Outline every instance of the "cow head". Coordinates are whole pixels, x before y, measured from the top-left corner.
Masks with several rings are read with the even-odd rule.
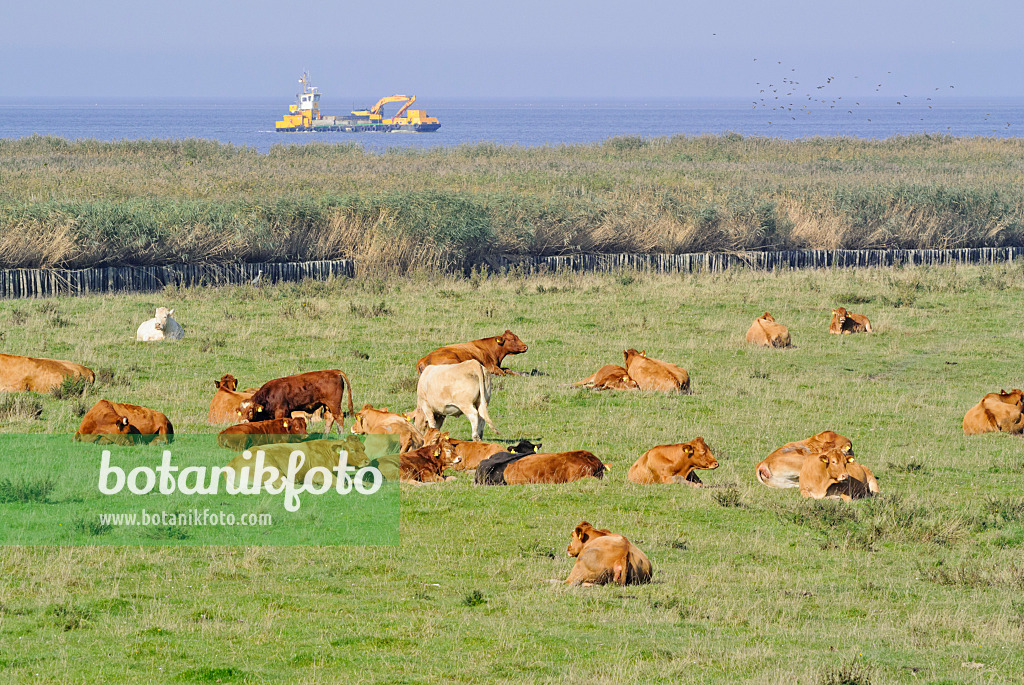
[[[232,374],[225,374],[221,379],[214,381],[217,389],[232,392],[236,390],[238,383],[237,379]]]
[[[809,438],[807,442],[809,453],[827,451],[831,449],[836,449],[845,454],[852,456],[854,455],[852,441],[846,437],[829,430],[830,431],[824,431]]]
[[[596,529],[588,521],[583,521],[574,528],[571,535],[571,539],[567,549],[567,556],[577,557],[580,553],[586,543],[595,538],[610,534],[610,531],[606,529]]]
[[[1002,402],[1014,405],[1020,408],[1024,407],[1024,392],[1020,389],[1013,389],[1008,392],[1002,388],[999,394]]]
[[[640,356],[646,356],[642,353],[633,348],[631,348],[623,351],[624,359],[624,366],[628,369],[629,362],[633,357]]]
[[[638,383],[626,373],[619,375],[606,381],[604,385],[610,389],[619,390],[639,390],[640,388]]]
[[[528,346],[510,330],[506,329],[502,335],[495,338],[495,342],[508,354],[516,354],[528,351]]]
[[[760,318],[767,321],[774,322],[775,320],[773,316],[768,312],[764,312],[764,313]]]
[[[439,435],[438,442],[431,446],[433,448],[431,452],[432,456],[439,459],[445,467],[451,466],[462,461],[461,457],[456,454],[454,447],[449,440],[449,433],[445,432]]]
[[[244,422],[255,421],[264,412],[265,408],[262,404],[257,404],[251,399],[246,399],[239,403],[236,413],[238,415],[240,422]]]
[[[155,320],[154,328],[157,330],[162,330],[165,328],[168,318],[173,315],[173,309],[169,309],[165,307],[157,307],[155,314]]]
[[[543,445],[540,443],[534,443],[527,439],[523,439],[516,444],[509,447],[507,452],[518,454],[534,454]]]
[[[294,417],[289,419],[285,419],[283,422],[283,426],[285,430],[292,434],[298,435],[307,434],[307,426],[306,419],[302,417]]]
[[[708,470],[716,469],[719,465],[717,461],[703,437],[697,437],[689,443],[683,445],[684,454],[694,466],[696,468]]]
[[[841,330],[844,326],[849,313],[844,307],[840,307],[832,310],[832,324]]]
[[[832,448],[819,453],[815,456],[822,462],[827,479],[831,482],[842,483],[849,479],[849,473],[846,465],[854,462],[855,460],[852,454],[852,449],[845,451],[846,446],[843,448]]]

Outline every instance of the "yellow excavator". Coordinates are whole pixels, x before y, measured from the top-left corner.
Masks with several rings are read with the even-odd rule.
[[[390,123],[390,121],[383,121],[383,107],[387,104],[395,102],[406,101],[406,105],[400,111],[401,114],[416,98],[408,96],[395,94],[397,95],[388,96],[381,98],[373,107],[368,110],[353,110],[352,114],[356,116],[368,117],[371,122]]]

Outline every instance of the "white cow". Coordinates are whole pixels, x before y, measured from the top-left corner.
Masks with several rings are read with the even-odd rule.
[[[136,339],[140,341],[180,340],[185,337],[184,330],[173,317],[174,310],[159,306],[156,310],[156,317],[142,323],[137,330]]]
[[[474,359],[456,364],[430,365],[424,368],[419,379],[417,389],[417,410],[412,414],[417,427],[422,433],[427,427],[440,429],[447,416],[465,415],[471,423],[473,440],[483,440],[483,421],[498,433],[489,416],[487,407],[490,397],[490,376],[481,363]]]

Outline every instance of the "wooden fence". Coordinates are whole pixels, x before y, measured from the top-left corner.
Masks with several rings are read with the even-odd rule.
[[[760,270],[818,268],[883,267],[909,265],[940,265],[954,263],[998,263],[1024,258],[1024,247],[998,248],[970,248],[947,250],[813,250],[766,252],[674,254],[579,254],[543,257],[529,256],[506,256],[488,257],[484,264],[496,271],[518,268],[535,271],[606,272],[624,270],[663,272],[716,272],[731,268],[751,268]],[[124,291],[155,291],[168,285],[189,286],[212,286],[249,283],[262,271],[261,284],[308,279],[323,280],[333,276],[355,276],[356,264],[349,260],[292,263],[263,263],[208,265],[179,265],[144,267],[109,267],[78,270],[54,270],[20,269],[0,270],[0,299],[75,295]]]

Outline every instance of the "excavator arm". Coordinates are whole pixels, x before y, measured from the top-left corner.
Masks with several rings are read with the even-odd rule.
[[[388,96],[381,98],[373,107],[368,110],[353,111],[353,114],[367,116],[378,117],[382,115],[382,110],[385,105],[390,103],[415,99],[415,97],[410,98],[409,96],[401,95],[397,95]]]

